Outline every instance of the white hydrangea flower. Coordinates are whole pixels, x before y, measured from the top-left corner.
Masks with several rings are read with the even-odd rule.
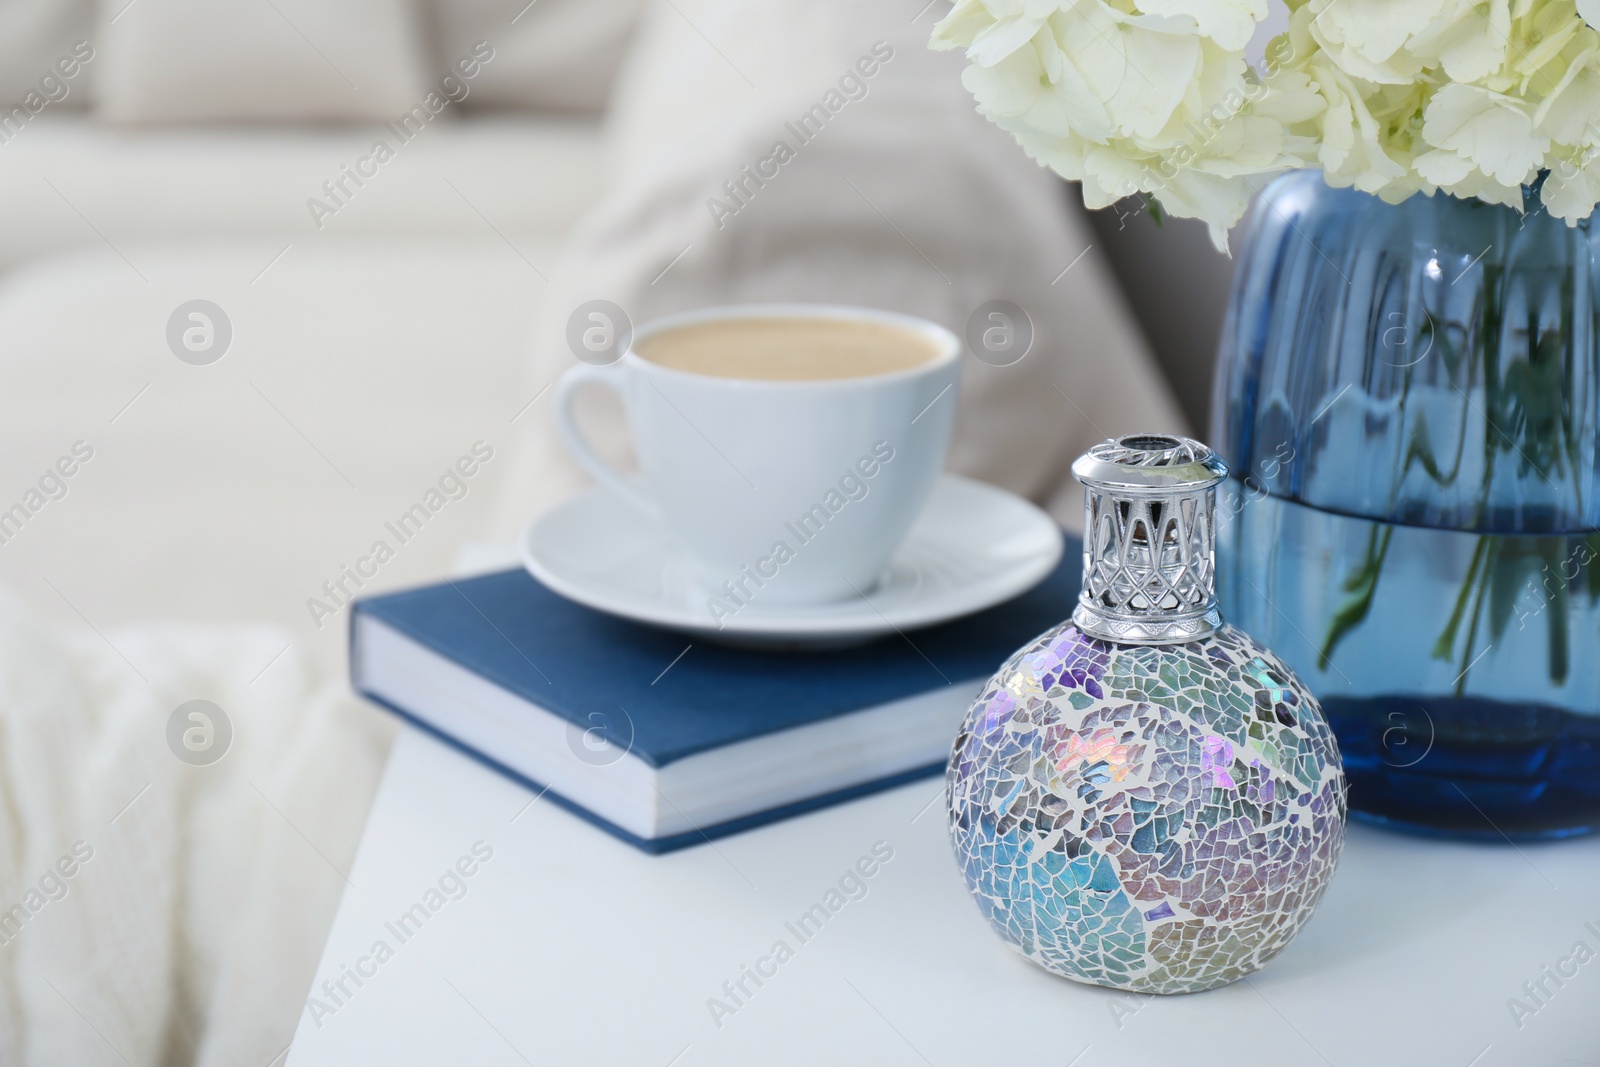
[[[1600,46],[1590,46],[1572,66],[1535,111],[1534,120],[1556,143],[1570,145],[1587,145],[1600,141],[1600,69],[1594,62]]]
[[[1331,62],[1348,75],[1377,83],[1404,84],[1413,81],[1421,71],[1422,61],[1403,48],[1408,40],[1438,20],[1447,0],[1311,0],[1302,8],[1311,34]]]
[[[1573,161],[1564,161],[1555,167],[1547,179],[1542,191],[1543,202],[1547,210],[1554,216],[1566,219],[1582,219],[1589,215],[1600,200],[1600,147]]]
[[[1266,176],[1291,168],[1321,166],[1330,184],[1353,187],[1393,201],[1438,191],[1521,207],[1522,187],[1546,171],[1545,207],[1574,225],[1594,212],[1600,189],[1600,0],[1282,0],[1290,9],[1289,31],[1272,42],[1264,71],[1249,69],[1243,52],[1267,14],[1269,0],[959,0],[933,31],[934,48],[963,48],[970,62],[962,78],[985,115],[1015,136],[1030,156],[1082,185],[1085,204],[1098,208],[1135,193],[1153,195],[1170,214],[1205,220],[1219,249]]]
[[[1429,24],[1413,35],[1406,49],[1423,67],[1439,67],[1452,80],[1459,83],[1470,83],[1489,78],[1504,64],[1510,46],[1511,14],[1510,0],[1449,0],[1444,10]]]
[[[1318,57],[1309,71],[1328,104],[1320,119],[1321,135],[1318,158],[1331,185],[1352,186],[1364,192],[1376,193],[1405,174],[1405,169],[1388,155],[1383,144],[1383,131],[1369,109],[1360,84],[1325,57]]]
[[[1432,96],[1424,116],[1423,138],[1436,148],[1418,157],[1414,166],[1429,181],[1448,189],[1475,173],[1506,187],[1517,187],[1534,181],[1550,147],[1550,135],[1537,129],[1525,104],[1511,97],[1472,85],[1454,83],[1442,87]],[[1452,177],[1436,177],[1434,173],[1447,174]]]
[[[1198,34],[1209,38],[1222,48],[1234,52],[1242,52],[1253,36],[1256,26],[1266,18],[1268,13],[1268,0],[1145,0],[1140,5],[1141,10],[1153,14],[1191,18]]]

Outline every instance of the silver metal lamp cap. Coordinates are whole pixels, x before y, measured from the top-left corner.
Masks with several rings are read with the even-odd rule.
[[[1203,639],[1222,625],[1215,594],[1215,486],[1227,476],[1227,467],[1212,449],[1192,439],[1169,435],[1135,434],[1097,444],[1075,462],[1072,471],[1086,489],[1083,583],[1073,622],[1081,631],[1094,637],[1125,644],[1174,644]]]

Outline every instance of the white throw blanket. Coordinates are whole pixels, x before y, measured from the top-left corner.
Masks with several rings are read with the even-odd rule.
[[[154,625],[107,631],[105,638],[58,635],[42,630],[29,609],[7,595],[0,604],[0,1064],[269,1064],[284,1051],[292,1035],[382,764],[392,726],[348,696],[342,680],[312,692],[285,633],[268,626]],[[167,720],[179,703],[198,698],[213,701],[228,715],[234,736],[225,757],[207,767],[182,762],[167,746]]]

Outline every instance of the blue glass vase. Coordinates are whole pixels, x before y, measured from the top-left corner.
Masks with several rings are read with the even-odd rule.
[[[1219,597],[1232,622],[1277,650],[1320,699],[1344,756],[1352,814],[1401,828],[1494,840],[1560,837],[1600,828],[1600,266],[1590,222],[1572,228],[1541,210],[1538,184],[1526,189],[1524,211],[1439,195],[1389,204],[1357,191],[1331,189],[1315,171],[1278,178],[1260,197],[1241,257],[1220,352],[1213,435],[1233,474],[1219,508]]]

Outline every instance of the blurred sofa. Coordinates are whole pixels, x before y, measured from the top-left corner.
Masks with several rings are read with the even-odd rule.
[[[387,236],[435,238],[500,231],[557,243],[596,193],[600,119],[643,0],[433,0],[417,6],[379,1],[325,5],[350,10],[356,24],[331,24],[317,3],[218,5],[188,0],[4,0],[0,13],[0,270],[64,248],[140,241],[237,236],[307,240]],[[247,7],[265,22],[233,25],[217,15]],[[380,139],[392,158],[363,165]],[[375,36],[368,23],[391,27]]]
[[[143,795],[106,847],[104,896],[75,890],[71,908],[101,910],[58,934],[80,954],[69,970],[43,932],[0,961],[0,1062],[29,1041],[35,1062],[93,1062],[98,1040],[29,967],[72,976],[63,994],[89,1006],[129,1062],[273,1063],[291,1034],[384,755],[387,724],[345,695],[343,605],[349,597],[511,561],[509,540],[531,515],[584,484],[550,433],[549,383],[572,362],[564,327],[573,307],[598,296],[621,303],[636,320],[707,303],[783,298],[868,303],[922,314],[962,331],[989,300],[1013,300],[1031,320],[1032,348],[1014,365],[966,360],[952,467],[1027,494],[1069,524],[1081,516],[1068,465],[1093,440],[1131,430],[1181,430],[1205,402],[1185,354],[1210,344],[1173,301],[1188,271],[1152,239],[1144,266],[1070,204],[1063,186],[975,113],[953,56],[922,48],[938,10],[910,0],[331,0],[0,0],[0,512],[23,515],[1,531],[0,660],[41,666],[52,683],[0,702],[0,758],[9,777],[53,778],[55,789],[0,790],[0,900],[83,815],[103,820]],[[202,775],[173,759],[159,730],[177,701],[204,694],[227,705],[240,733],[234,753]],[[432,493],[441,503],[375,575],[351,571],[392,519]],[[797,117],[824,107],[827,127],[761,185],[744,176]],[[470,483],[440,481],[458,456],[493,451]],[[74,648],[75,669],[13,639],[21,632]],[[208,302],[204,352],[184,347],[194,301]],[[626,451],[617,411],[595,409],[601,438]],[[744,190],[731,219],[707,208],[737,180]],[[1133,309],[1171,320],[1167,332],[1140,330]],[[65,482],[51,474],[63,456],[88,457]],[[1183,374],[1161,375],[1150,341]],[[307,608],[314,599],[341,606],[332,620]]]
[[[304,0],[256,12],[276,40],[251,43],[263,26],[184,25],[214,7],[189,0],[138,0],[145,10],[134,19],[129,0],[3,0],[0,17],[0,270],[59,249],[98,242],[237,235],[304,239],[309,216],[321,235],[451,237],[477,228],[557,244],[602,187],[600,122],[646,0],[428,0],[416,7],[378,2],[357,6],[391,25],[387,48],[385,92],[360,92],[302,29],[318,6]],[[1154,222],[1135,199],[1093,217],[1102,250],[1193,427],[1202,427],[1215,338],[1231,273],[1188,221]],[[368,153],[375,121],[408,165],[381,168],[382,180],[353,188],[346,176]],[[444,100],[443,120],[401,145],[410,128],[395,123],[431,90]],[[237,66],[240,52],[254,57],[228,93],[196,95],[186,87]],[[340,183],[349,210],[324,192],[328,182]],[[210,55],[215,71],[193,70],[196,55]],[[1074,192],[1067,192],[1065,211],[1083,212]],[[286,94],[284,82],[306,80],[310,87]],[[219,54],[208,33],[235,49]],[[334,45],[351,27],[332,26]]]
[[[907,2],[865,15],[845,6],[624,0],[273,0],[237,24],[206,0],[8,0],[0,5],[0,109],[0,199],[0,370],[1,484],[26,485],[69,427],[99,426],[121,469],[59,508],[0,553],[0,578],[73,617],[44,583],[49,575],[87,616],[104,623],[161,616],[274,619],[317,644],[330,668],[340,660],[336,627],[306,632],[305,602],[389,509],[402,507],[418,476],[472,425],[505,449],[505,465],[382,576],[384,585],[423,580],[448,568],[473,534],[507,540],[525,518],[582,483],[547,435],[540,405],[509,421],[571,358],[561,345],[567,309],[596,294],[622,301],[639,318],[705,302],[785,298],[875,301],[961,326],[985,298],[1014,297],[1035,317],[1037,353],[1014,370],[971,364],[953,464],[1033,497],[1076,522],[1070,454],[1105,434],[1152,424],[1183,428],[1093,233],[1053,179],[973,113],[950,58],[920,47],[938,12]],[[899,48],[885,75],[731,225],[713,224],[701,202],[760,151],[882,35]],[[212,300],[232,317],[235,351],[212,368],[186,368],[166,349],[164,316],[190,299]],[[729,56],[756,67],[760,89]]]
[[[334,25],[311,4],[248,4],[268,21],[219,25],[205,13],[233,7],[168,0],[3,0],[0,4],[0,424],[0,484],[24,492],[62,447],[82,438],[100,457],[54,502],[0,545],[0,580],[67,624],[81,615],[101,626],[157,618],[272,620],[311,646],[324,674],[337,670],[343,653],[339,626],[309,627],[305,601],[369,544],[384,515],[424,490],[431,471],[481,436],[508,450],[509,401],[537,301],[573,227],[602,189],[602,114],[637,21],[641,0],[452,0],[334,4],[390,29],[374,44],[363,25]],[[417,582],[451,569],[463,542],[482,532],[491,489],[477,485],[386,571],[384,583]],[[194,298],[214,302],[230,318],[231,348],[214,366],[186,366],[166,342],[167,315]],[[386,85],[367,79],[375,51],[390,70]]]

